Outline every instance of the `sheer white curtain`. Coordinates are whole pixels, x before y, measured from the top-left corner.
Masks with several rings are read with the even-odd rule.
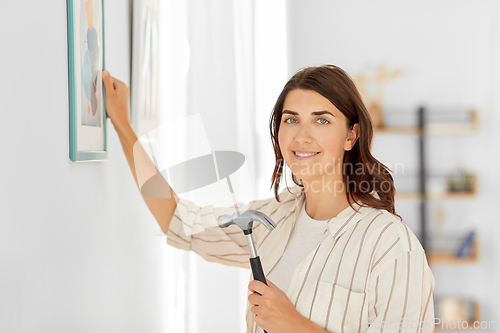
[[[160,49],[160,107],[163,115],[162,124],[193,115],[201,117],[211,150],[230,150],[242,153],[246,156],[245,168],[250,180],[256,179],[255,170],[255,144],[256,140],[254,98],[254,1],[226,0],[212,0],[186,1],[162,0],[160,4]],[[168,248],[170,262],[166,265],[168,309],[166,316],[168,332],[245,332],[246,289],[250,271],[206,262],[195,254]],[[231,179],[235,190],[236,200],[246,202],[254,198],[256,180],[240,185],[237,178]],[[194,133],[185,132],[176,141],[177,151],[189,152],[204,137]],[[208,198],[205,189],[200,189],[199,193],[189,193],[179,195],[201,205],[212,204],[220,198]],[[223,182],[214,186],[229,194],[227,183]]]

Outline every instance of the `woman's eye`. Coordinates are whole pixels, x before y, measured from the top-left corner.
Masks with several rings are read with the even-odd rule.
[[[330,121],[325,118],[321,118],[317,120],[321,125],[325,125],[330,123]],[[296,119],[292,118],[288,118],[284,120],[284,123],[292,124],[297,122]]]

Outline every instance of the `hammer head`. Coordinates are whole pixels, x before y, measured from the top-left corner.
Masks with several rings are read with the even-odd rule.
[[[265,214],[261,212],[254,210],[248,210],[242,213],[236,212],[231,215],[227,215],[227,214],[219,216],[217,220],[218,224],[221,228],[225,228],[233,224],[238,225],[245,233],[251,233],[254,221],[262,223],[267,229],[272,230],[276,227],[275,222]]]

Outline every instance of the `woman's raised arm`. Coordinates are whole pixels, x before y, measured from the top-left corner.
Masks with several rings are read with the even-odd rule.
[[[147,170],[149,175],[153,169],[159,174],[159,172],[149,157],[140,144],[136,144],[138,139],[131,126],[129,118],[129,99],[130,89],[121,81],[113,77],[105,70],[103,73],[103,80],[106,90],[106,107],[107,115],[110,119],[119,137],[126,158],[138,188],[141,189],[137,178],[145,178],[137,174],[138,171]],[[169,229],[170,223],[179,199],[175,194],[163,177],[157,177],[158,183],[156,187],[164,188],[165,192],[170,190],[170,198],[153,198],[142,195],[144,200],[164,233],[167,234]],[[136,163],[140,163],[140,168],[136,168]]]

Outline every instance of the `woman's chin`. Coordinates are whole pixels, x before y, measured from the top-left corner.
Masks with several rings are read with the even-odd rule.
[[[302,183],[312,183],[313,181],[317,181],[321,179],[322,178],[317,176],[311,175],[307,175],[295,174],[296,177],[302,181]]]
[[[332,175],[307,175],[295,174],[296,177],[302,181],[302,183],[315,184],[321,183],[322,184],[326,184],[330,183],[332,184],[338,181],[342,182],[342,178],[340,175],[340,179]]]

